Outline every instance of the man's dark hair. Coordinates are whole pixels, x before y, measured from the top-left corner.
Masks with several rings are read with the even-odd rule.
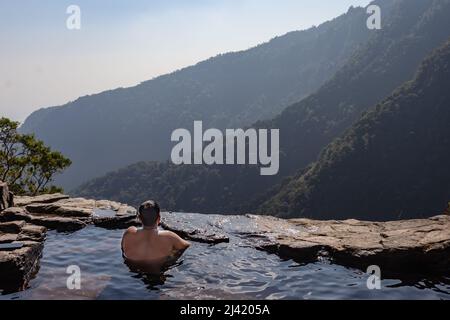
[[[155,201],[151,200],[145,202],[141,204],[138,211],[139,213],[139,217],[141,220],[144,226],[149,227],[155,226],[159,217],[160,217],[160,207],[158,203]]]

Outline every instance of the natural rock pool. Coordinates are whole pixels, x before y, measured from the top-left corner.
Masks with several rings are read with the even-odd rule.
[[[230,238],[230,242],[212,245],[193,242],[192,246],[177,264],[160,277],[149,277],[131,272],[121,258],[120,243],[123,230],[108,230],[89,225],[84,229],[71,233],[59,233],[53,230],[48,233],[38,274],[30,283],[27,291],[1,296],[0,299],[209,299],[394,299],[450,299],[450,278],[443,277],[405,280],[391,279],[382,279],[382,290],[368,290],[366,284],[368,275],[359,270],[347,268],[324,261],[302,265],[290,260],[285,261],[274,255],[254,249],[249,243],[252,239],[233,234]],[[68,276],[66,269],[72,265],[78,265],[81,270],[81,290],[68,290],[66,284]]]

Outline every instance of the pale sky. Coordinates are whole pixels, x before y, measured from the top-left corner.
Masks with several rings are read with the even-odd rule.
[[[64,104],[82,96],[120,87],[129,87],[159,75],[177,70],[221,53],[246,49],[291,31],[305,29],[331,19],[347,11],[350,6],[366,6],[370,0],[158,0],[30,0],[26,1],[0,0],[0,115],[22,122],[31,112],[40,108]],[[81,7],[81,30],[67,30],[67,7],[73,4]]]

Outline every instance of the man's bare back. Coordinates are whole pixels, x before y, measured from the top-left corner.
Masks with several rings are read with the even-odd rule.
[[[139,230],[135,227],[131,227],[124,233],[121,246],[124,257],[128,263],[133,264],[134,267],[149,269],[158,272],[169,262],[178,257],[191,245],[174,233],[169,231],[160,231],[158,227],[160,223],[160,209],[158,203],[154,201],[146,201],[139,208],[139,218],[143,225],[143,229]]]
[[[173,257],[185,250],[191,245],[174,233],[169,231],[160,231],[156,228],[139,230],[134,227],[130,227],[125,233],[122,242],[122,248],[125,258],[132,261],[141,262],[148,262],[164,260],[168,258]]]

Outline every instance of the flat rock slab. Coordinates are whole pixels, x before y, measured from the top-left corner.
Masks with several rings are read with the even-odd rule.
[[[25,196],[16,196],[14,200],[15,206],[19,207],[23,207],[34,203],[52,203],[60,200],[69,199],[70,197],[66,195],[58,193],[54,194],[52,194],[40,195],[35,197]]]
[[[388,222],[367,222],[355,220],[337,221],[318,221],[305,219],[283,220],[272,218],[256,216],[250,216],[259,226],[264,237],[257,245],[259,248],[299,262],[308,262],[316,260],[321,256],[327,256],[339,264],[360,268],[364,270],[371,265],[377,265],[386,271],[393,273],[413,273],[417,272],[448,273],[450,269],[450,216],[443,215],[428,219],[408,220]]]
[[[22,221],[0,223],[0,244],[5,244],[18,243],[24,246],[14,250],[8,250],[0,249],[0,291],[6,293],[19,291],[25,289],[29,281],[37,272],[45,238],[46,228],[38,226]]]
[[[176,233],[185,239],[205,243],[214,244],[226,242],[229,242],[229,238],[217,225],[217,220],[223,218],[223,216],[209,215],[208,219],[204,219],[204,216],[196,214],[181,213],[161,213],[161,226],[165,229]]]
[[[89,200],[82,198],[70,198],[67,196],[59,194],[53,195],[46,195],[35,197],[18,197],[16,200],[16,207],[9,208],[0,213],[0,221],[25,221],[37,225],[60,231],[75,231],[81,229],[90,224],[94,224],[100,227],[109,228],[122,228],[136,224],[136,212],[135,208],[117,202],[102,200]]]
[[[444,215],[426,219],[397,221],[391,222],[367,222],[354,220],[338,221],[319,221],[304,219],[285,220],[272,217],[248,215],[244,216],[214,216],[194,214],[183,214],[174,213],[162,215],[162,226],[177,233],[181,236],[192,240],[211,243],[226,242],[233,236],[249,240],[248,244],[256,248],[302,263],[313,262],[324,256],[339,264],[364,269],[371,265],[377,265],[387,272],[398,273],[418,272],[449,273],[450,267],[450,216]]]

